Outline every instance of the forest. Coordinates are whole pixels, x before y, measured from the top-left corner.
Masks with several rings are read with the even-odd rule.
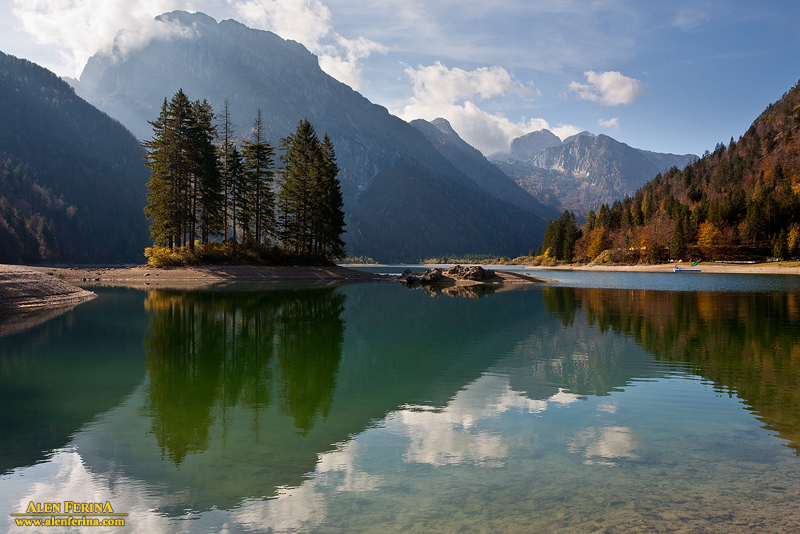
[[[565,211],[559,219],[548,223],[540,253],[543,260],[560,261],[634,263],[640,261],[658,263],[669,260],[694,259],[741,261],[771,257],[779,259],[795,258],[800,252],[800,168],[800,81],[777,102],[769,106],[736,142],[732,137],[729,143],[718,143],[713,152],[709,152],[683,169],[673,168],[649,181],[632,196],[588,212],[585,224],[578,226],[574,214]]]
[[[321,141],[307,119],[299,122],[296,132],[280,140],[280,170],[276,170],[275,148],[268,142],[260,108],[257,113],[249,140],[237,144],[232,131],[228,101],[219,116],[219,125],[215,124],[216,115],[207,101],[192,101],[180,89],[170,101],[164,100],[159,117],[151,122],[154,132],[152,140],[142,143],[147,153],[146,164],[151,170],[145,211],[155,246],[146,248],[145,255],[153,266],[208,262],[305,263],[330,262],[345,255],[342,235],[345,231],[343,204],[333,144],[326,133]]]
[[[143,248],[147,243],[147,226],[141,211],[144,204],[147,169],[141,163],[144,152],[133,135],[120,124],[78,97],[70,86],[51,72],[28,61],[0,53],[0,199],[0,262],[33,264],[45,262],[94,263],[118,263],[141,262]]]

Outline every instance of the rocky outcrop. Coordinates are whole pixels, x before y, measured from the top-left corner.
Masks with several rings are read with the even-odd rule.
[[[493,271],[485,269],[480,266],[467,266],[457,265],[445,270],[438,268],[433,268],[429,269],[423,273],[413,273],[408,269],[398,278],[400,282],[410,285],[429,285],[443,283],[452,283],[455,281],[469,281],[482,282],[494,278],[495,274]]]

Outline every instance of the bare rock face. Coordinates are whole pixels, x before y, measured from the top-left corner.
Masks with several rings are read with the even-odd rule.
[[[457,265],[450,268],[445,271],[446,275],[457,280],[462,280],[483,281],[494,277],[495,273],[490,270],[484,269],[480,266],[474,266],[466,267],[461,265]]]
[[[422,273],[413,274],[410,270],[406,269],[399,278],[400,282],[410,285],[429,285],[444,282],[448,280],[468,280],[481,282],[495,277],[495,273],[480,266],[468,266],[457,265],[446,270],[439,268],[432,268]]]
[[[415,284],[427,285],[436,283],[442,280],[443,276],[443,272],[441,268],[432,268],[420,274],[413,274],[407,269],[400,278],[400,281],[409,285],[417,285]]]

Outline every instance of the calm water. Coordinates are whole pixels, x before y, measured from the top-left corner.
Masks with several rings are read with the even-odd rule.
[[[86,532],[703,532],[787,532],[800,530],[800,295],[794,277],[602,274],[599,280],[578,273],[546,271],[560,283],[511,291],[446,294],[382,282],[323,289],[235,285],[225,290],[189,292],[99,289],[99,298],[26,329],[0,338],[0,530],[31,532],[41,530],[16,526],[9,514],[25,512],[30,502],[111,502],[115,512],[128,513],[126,528],[86,528]]]

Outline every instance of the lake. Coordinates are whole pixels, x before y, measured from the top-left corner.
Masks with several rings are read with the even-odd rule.
[[[513,290],[435,291],[382,282],[328,288],[233,284],[223,289],[193,291],[98,288],[98,298],[0,339],[0,531],[38,532],[15,521],[56,515],[31,516],[31,504],[106,503],[125,519],[125,527],[74,528],[86,532],[344,532],[788,532],[800,527],[800,276],[533,271],[559,282]]]

